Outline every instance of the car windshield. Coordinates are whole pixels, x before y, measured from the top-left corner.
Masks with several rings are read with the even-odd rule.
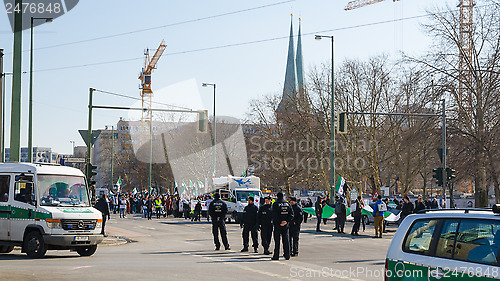
[[[88,193],[84,178],[79,176],[55,175],[38,175],[38,184],[41,197],[41,206],[90,206],[89,202]]]
[[[261,192],[259,191],[236,191],[237,200],[243,202],[247,202],[248,198],[248,197],[252,196],[253,197],[257,196],[262,197]]]

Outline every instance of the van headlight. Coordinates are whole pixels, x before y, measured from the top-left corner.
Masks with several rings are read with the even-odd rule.
[[[102,224],[103,220],[102,219],[98,219],[96,223],[96,227],[97,229],[102,227]]]
[[[52,229],[61,229],[62,227],[61,220],[59,219],[46,219],[47,226]]]

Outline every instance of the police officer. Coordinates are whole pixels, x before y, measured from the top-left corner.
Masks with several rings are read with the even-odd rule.
[[[215,199],[210,203],[209,210],[209,214],[212,220],[212,231],[214,238],[214,243],[216,247],[215,251],[220,249],[220,244],[218,235],[220,229],[221,238],[226,250],[230,250],[229,244],[227,240],[227,234],[224,221],[227,213],[227,204],[220,200],[220,196],[217,192],[214,196]]]
[[[290,198],[290,203],[292,207],[293,213],[293,218],[290,224],[290,241],[291,255],[292,257],[298,255],[299,235],[300,231],[300,227],[303,220],[303,211],[301,207],[297,204],[297,200],[294,196]]]
[[[317,219],[316,233],[317,232],[321,232],[320,228],[321,222],[322,217],[323,207],[321,202],[322,200],[321,196],[318,196],[315,205],[315,212]]]
[[[247,252],[249,245],[249,233],[251,233],[254,251],[256,254],[258,251],[258,235],[257,231],[258,225],[257,217],[258,211],[258,207],[254,205],[254,198],[250,196],[248,199],[248,205],[244,208],[241,223],[240,225],[243,229],[242,233],[243,241],[243,248],[240,252]]]
[[[284,196],[282,192],[277,193],[277,199],[272,207],[274,230],[274,235],[275,247],[274,254],[271,260],[279,260],[280,248],[280,237],[282,238],[282,242],[284,251],[284,256],[286,260],[290,260],[290,248],[289,229],[289,225],[292,220],[293,216],[293,212],[292,208],[288,202],[283,199]]]
[[[272,254],[269,250],[269,246],[270,246],[273,228],[272,219],[272,211],[271,198],[266,196],[265,200],[265,204],[259,208],[258,216],[258,220],[261,232],[261,237],[262,245],[264,249],[264,254],[267,255]]]

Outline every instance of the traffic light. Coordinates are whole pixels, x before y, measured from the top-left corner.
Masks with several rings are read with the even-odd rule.
[[[207,132],[208,124],[208,110],[200,110],[202,111],[198,111],[198,133],[205,133]]]
[[[446,171],[447,181],[451,181],[452,179],[456,178],[456,174],[455,176],[456,170],[450,168],[446,168]]]
[[[95,171],[97,168],[97,166],[90,164],[92,163],[87,163],[86,168],[86,174],[89,187],[96,184],[95,180],[91,179],[93,178],[93,176],[97,175],[97,171]]]
[[[433,170],[434,173],[433,178],[435,178],[438,186],[443,186],[443,168],[440,167]]]
[[[345,134],[346,133],[347,125],[347,113],[345,112],[340,112],[337,117],[337,133],[341,134]]]

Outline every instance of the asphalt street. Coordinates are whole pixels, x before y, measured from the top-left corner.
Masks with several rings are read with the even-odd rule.
[[[383,280],[384,259],[395,229],[391,227],[383,239],[373,239],[373,225],[368,226],[362,236],[356,237],[336,233],[332,230],[333,222],[321,226],[324,232],[315,233],[315,222],[311,221],[301,227],[299,255],[288,260],[271,261],[269,256],[263,255],[261,246],[258,253],[240,253],[242,246],[241,230],[238,224],[227,224],[230,251],[215,251],[211,231],[211,224],[204,219],[201,223],[182,219],[165,218],[148,221],[137,215],[130,215],[122,220],[115,214],[107,225],[107,231],[110,236],[92,257],[80,257],[76,252],[64,251],[49,251],[44,259],[31,259],[17,250],[9,254],[0,255],[0,280],[235,280],[239,278],[253,280]],[[350,232],[352,224],[348,222],[345,232]]]

